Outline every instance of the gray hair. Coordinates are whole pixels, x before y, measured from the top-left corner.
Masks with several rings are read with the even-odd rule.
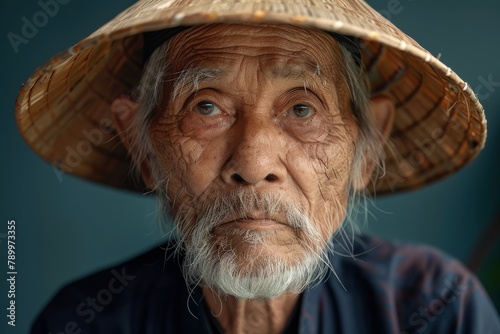
[[[345,220],[337,234],[343,239],[354,233],[358,213],[364,214],[366,222],[369,200],[369,193],[367,189],[360,191],[355,190],[353,184],[362,184],[365,166],[372,164],[376,167],[372,177],[372,183],[384,170],[384,152],[379,133],[373,122],[369,106],[370,93],[367,75],[363,66],[356,63],[348,49],[339,44],[341,58],[340,63],[343,70],[343,78],[349,90],[354,118],[358,127],[358,138],[355,144],[355,153],[351,169],[348,193],[349,201]],[[156,164],[155,154],[149,136],[149,130],[151,126],[154,114],[163,99],[163,85],[167,77],[169,70],[168,56],[176,50],[169,50],[169,42],[166,42],[152,53],[145,65],[140,82],[133,92],[133,97],[138,103],[138,113],[132,124],[134,136],[130,141],[134,154],[132,158],[137,171],[146,159],[151,162],[151,176],[156,185],[160,185],[167,176],[163,174]],[[162,203],[168,203],[166,189],[159,188],[151,189],[163,198]],[[191,78],[191,83],[196,89],[196,82],[201,81],[200,77]],[[209,73],[199,73],[203,76],[212,74]],[[181,73],[180,78],[184,78]]]

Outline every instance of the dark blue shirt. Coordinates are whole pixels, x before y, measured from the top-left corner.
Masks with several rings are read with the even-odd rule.
[[[477,278],[456,260],[428,246],[391,242],[373,237],[361,236],[356,239],[353,251],[354,256],[332,255],[333,268],[342,283],[332,274],[315,286],[303,292],[297,309],[295,322],[291,318],[286,333],[311,333],[399,333],[500,333],[500,321],[497,313]],[[155,249],[136,258],[73,283],[62,289],[36,319],[31,333],[73,334],[84,333],[139,333],[143,334],[218,333],[216,323],[204,303],[200,288],[187,287],[180,269],[182,256],[174,253],[173,243]]]

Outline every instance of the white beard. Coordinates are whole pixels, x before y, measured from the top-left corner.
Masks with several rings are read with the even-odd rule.
[[[197,216],[197,221],[189,228],[179,228],[179,235],[185,249],[184,275],[188,284],[200,284],[219,292],[243,299],[271,298],[287,292],[298,293],[308,286],[317,282],[325,275],[330,266],[326,255],[327,244],[318,229],[304,213],[293,204],[285,203],[272,196],[260,197],[254,193],[240,191],[216,196],[214,201],[206,204]],[[301,250],[299,254],[290,259],[288,254],[272,251],[267,242],[281,231],[265,231],[235,228],[228,231],[219,236],[214,236],[214,230],[231,215],[240,217],[257,210],[273,216],[280,212],[286,217],[288,233],[292,227],[295,232],[295,247]]]

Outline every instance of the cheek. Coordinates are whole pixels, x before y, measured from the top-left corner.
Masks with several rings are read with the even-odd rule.
[[[341,147],[333,153],[333,158],[330,159],[325,167],[325,171],[322,178],[321,187],[322,201],[318,203],[319,207],[316,211],[320,219],[327,222],[324,232],[329,237],[340,227],[345,218],[348,206],[351,177],[350,177],[353,155],[353,151],[348,147]]]
[[[289,151],[286,158],[289,170],[298,185],[304,192],[307,198],[312,201],[316,201],[319,197],[324,200],[330,200],[338,197],[341,193],[345,193],[348,185],[353,156],[353,150],[352,145],[346,145],[344,141],[325,144],[308,144]]]
[[[289,171],[304,196],[309,214],[319,228],[326,241],[339,227],[344,219],[348,202],[348,194],[352,161],[354,154],[354,149],[351,138],[347,136],[330,136],[327,142],[304,145],[294,150],[289,151],[287,158],[290,167]]]
[[[170,198],[177,198],[188,194],[195,197],[199,197],[218,175],[217,168],[213,167],[219,165],[220,155],[216,154],[204,141],[196,140],[182,135],[172,129],[156,129],[152,134],[153,145],[158,163],[163,175],[169,177],[167,193]]]
[[[317,223],[320,228],[321,235],[323,236],[324,240],[328,240],[341,226],[346,216],[346,211],[348,204],[348,198],[347,194],[340,194],[339,196],[333,197],[329,200],[325,200],[318,203],[315,210],[314,219]]]

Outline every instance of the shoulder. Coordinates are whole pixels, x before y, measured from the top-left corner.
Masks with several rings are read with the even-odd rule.
[[[140,321],[140,315],[151,310],[148,318],[161,317],[171,304],[165,301],[165,295],[169,295],[173,300],[177,297],[187,299],[188,290],[184,282],[180,268],[181,258],[174,252],[175,244],[167,244],[155,248],[139,256],[96,273],[67,285],[59,291],[41,313],[35,322],[32,331],[38,333],[53,331],[58,332],[93,333],[108,327],[109,323],[119,322],[126,326],[133,326],[130,315],[135,314],[134,321]]]
[[[398,281],[402,278],[405,283],[430,279],[434,279],[451,274],[466,278],[471,276],[470,271],[459,261],[455,258],[434,247],[418,243],[393,240],[388,240],[373,236],[360,236],[355,239],[353,244],[351,260],[361,267],[371,271],[378,277],[385,278]]]
[[[381,317],[385,317],[389,323],[399,323],[400,332],[436,332],[463,333],[476,332],[487,333],[500,330],[498,316],[490,300],[476,276],[472,273],[458,260],[433,247],[414,243],[385,240],[377,237],[359,236],[352,245],[349,256],[342,256],[334,261],[341,269],[339,275],[347,290],[356,296],[356,291],[368,291],[381,311]],[[397,314],[397,319],[392,317]]]

